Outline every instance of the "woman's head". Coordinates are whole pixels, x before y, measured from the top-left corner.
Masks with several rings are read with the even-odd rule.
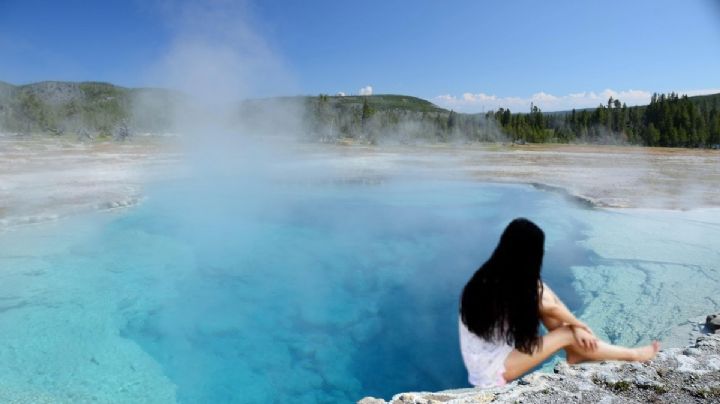
[[[489,269],[498,271],[497,276],[512,281],[537,283],[540,278],[540,273],[544,251],[544,232],[534,223],[524,218],[517,218],[508,225],[502,234],[499,242],[490,259],[497,263]]]
[[[462,320],[470,331],[486,339],[501,338],[522,351],[529,353],[539,345],[540,341],[537,334],[540,319],[539,302],[542,285],[540,275],[544,250],[544,233],[536,224],[524,218],[519,218],[512,221],[504,231],[497,246],[491,256],[475,273],[465,287],[461,299],[460,312]]]

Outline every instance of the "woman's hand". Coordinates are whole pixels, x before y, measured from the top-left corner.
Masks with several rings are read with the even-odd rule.
[[[594,337],[595,336],[594,333],[590,327],[586,324],[582,322],[578,321],[577,323],[572,325],[574,329],[577,328],[581,329],[585,331]]]
[[[588,351],[593,351],[597,349],[598,344],[598,340],[592,333],[587,326],[583,324],[585,327],[575,326],[572,327],[574,337],[577,344],[584,349]]]

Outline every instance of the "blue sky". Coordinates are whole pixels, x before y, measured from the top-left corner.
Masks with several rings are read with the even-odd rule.
[[[398,93],[418,96],[457,110],[476,111],[504,106],[523,111],[532,100],[546,110],[597,105],[611,94],[630,104],[644,103],[654,90],[696,93],[720,91],[720,3],[715,0],[562,1],[392,1],[289,1],[271,0],[237,3],[229,1],[209,2],[211,8],[181,0],[134,1],[26,0],[0,0],[0,79],[17,84],[43,80],[106,81],[127,86],[165,86],[162,68],[182,41],[199,34],[218,42],[246,41],[240,46],[225,42],[221,52],[200,53],[213,56],[228,50],[238,59],[220,73],[231,76],[234,66],[254,66],[245,73],[242,95],[248,97],[284,94],[357,93],[362,89],[376,93]],[[192,10],[212,8],[212,16],[197,18]],[[269,59],[281,78],[266,74],[268,63],[257,58]],[[219,25],[233,30],[233,35],[215,36]],[[275,86],[257,85],[261,81],[283,83]]]

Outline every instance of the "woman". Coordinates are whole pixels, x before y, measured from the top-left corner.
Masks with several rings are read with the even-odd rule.
[[[576,318],[541,279],[540,275],[544,250],[544,233],[539,227],[527,219],[520,218],[512,221],[504,231],[493,254],[472,277],[463,290],[460,308],[460,336],[462,356],[469,374],[469,380],[472,385],[480,387],[491,387],[501,385],[519,377],[541,363],[559,350],[564,349],[569,363],[605,360],[645,361],[653,358],[659,350],[658,342],[638,348],[629,348],[612,345],[598,340],[588,326]],[[549,332],[542,336],[538,335],[540,320]]]

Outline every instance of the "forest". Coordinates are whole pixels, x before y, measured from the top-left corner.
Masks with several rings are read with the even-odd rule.
[[[511,141],[517,143],[579,143],[624,144],[665,147],[720,148],[720,94],[692,97],[671,93],[667,94],[653,94],[649,105],[629,107],[620,100],[611,98],[598,108],[545,113],[532,103],[528,113],[516,113],[504,108],[480,114],[464,114],[439,108],[423,100],[405,96],[331,97],[324,95],[308,100],[308,111],[313,133],[321,140],[333,140],[339,138],[350,138],[375,143],[386,141],[412,142],[417,141]],[[387,97],[405,100],[406,104],[387,105]]]
[[[307,141],[328,143],[343,142],[374,144],[398,143],[402,144],[463,142],[566,143],[624,144],[666,147],[720,148],[720,94],[689,97],[673,93],[652,95],[649,105],[628,107],[622,100],[612,98],[597,108],[545,113],[532,103],[528,112],[513,112],[505,108],[478,114],[460,113],[442,108],[426,100],[406,95],[332,96],[328,95],[283,97],[240,101],[231,107],[234,125],[242,131],[263,136],[284,132],[291,133]],[[20,86],[0,82],[0,132],[20,134],[38,134],[74,136],[81,140],[107,139],[126,140],[138,133],[164,133],[181,131],[174,121],[180,107],[189,105],[190,96],[169,90],[125,88],[106,83],[43,82]]]
[[[529,113],[512,113],[508,110],[501,109],[487,113],[487,118],[498,122],[514,141],[547,142],[616,143],[666,147],[717,147],[720,142],[720,96],[716,95],[693,97],[671,93],[669,94],[653,94],[649,105],[645,106],[627,107],[621,100],[610,98],[606,105],[600,105],[594,109],[573,110],[568,112],[543,114],[536,106],[532,106]]]

